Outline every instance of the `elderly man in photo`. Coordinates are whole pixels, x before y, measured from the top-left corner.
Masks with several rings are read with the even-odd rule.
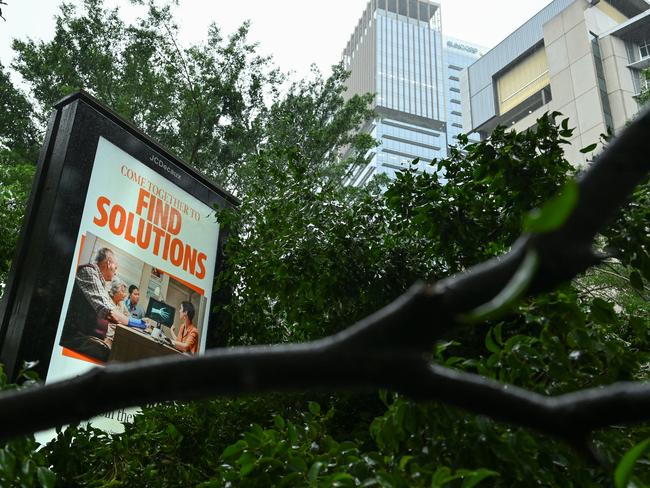
[[[114,277],[109,286],[108,293],[118,312],[123,315],[129,317],[127,325],[122,323],[122,325],[143,329],[147,328],[147,325],[144,320],[140,320],[130,313],[127,307],[127,288],[126,283],[117,277]],[[113,322],[109,321],[105,339],[105,341],[111,348],[117,322],[118,321]]]
[[[78,267],[74,285],[60,343],[64,347],[68,348],[78,353],[103,361],[107,360],[111,348],[105,341],[109,323],[129,325],[129,318],[112,300],[107,290],[107,283],[111,282],[116,275],[118,267],[118,259],[110,248],[105,247],[98,250],[92,262]]]

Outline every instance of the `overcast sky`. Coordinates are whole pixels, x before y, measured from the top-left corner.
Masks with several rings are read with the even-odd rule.
[[[225,33],[232,32],[248,18],[251,22],[251,39],[259,43],[261,52],[273,56],[277,65],[284,71],[294,71],[296,76],[304,76],[313,62],[327,75],[331,65],[336,64],[368,0],[181,0],[177,12],[177,21],[181,28],[181,40],[185,43],[198,42],[205,38],[208,24],[215,21]],[[443,33],[486,47],[492,47],[551,1],[549,0],[442,0]],[[0,59],[5,66],[9,65],[13,56],[10,46],[12,38],[51,39],[54,29],[54,16],[58,10],[59,0],[4,0],[8,5],[1,7],[7,22],[0,21]],[[143,10],[130,4],[127,0],[105,0],[107,5],[120,7],[126,20],[136,18]]]

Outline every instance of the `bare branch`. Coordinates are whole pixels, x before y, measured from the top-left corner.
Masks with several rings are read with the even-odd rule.
[[[190,163],[194,163],[201,140],[204,120],[202,106],[199,100],[198,90],[192,80],[188,63],[183,54],[176,40],[176,38],[171,28],[168,24],[167,20],[163,20],[162,23],[167,35],[168,39],[170,39],[181,65],[187,84],[188,89],[196,108],[198,120],[197,123],[197,129],[191,151],[189,152],[188,159]],[[150,6],[151,9],[156,8],[152,2]]]
[[[0,415],[14,420],[3,424],[2,439],[88,418],[118,408],[168,400],[188,400],[225,395],[275,391],[324,390],[328,391],[389,389],[403,393],[421,401],[437,400],[469,411],[552,435],[573,445],[586,442],[591,431],[610,425],[637,422],[648,418],[650,409],[650,385],[639,383],[618,383],[605,388],[596,388],[554,397],[546,397],[511,385],[507,385],[476,375],[429,364],[425,358],[416,354],[354,351],[333,347],[336,343],[321,342],[301,345],[214,350],[197,359],[183,358],[170,360],[156,359],[97,368],[75,379],[50,385],[3,393],[0,397]]]

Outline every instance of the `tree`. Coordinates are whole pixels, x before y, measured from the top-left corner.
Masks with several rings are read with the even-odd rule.
[[[395,213],[395,224],[404,234],[412,236],[412,243],[421,246],[417,253],[426,257],[423,261],[435,263],[437,268],[431,278],[436,279],[461,270],[504,252],[521,232],[523,219],[530,210],[539,206],[557,192],[574,172],[571,165],[564,157],[561,145],[571,133],[566,120],[559,128],[553,121],[559,114],[540,118],[536,129],[519,133],[498,127],[487,141],[475,144],[463,136],[459,140],[461,147],[451,147],[449,157],[437,163],[435,172],[420,175],[414,170],[402,172],[386,193],[387,204]]]
[[[0,232],[3,237],[0,241],[0,281],[3,290],[17,243],[24,213],[24,208],[28,198],[34,173],[34,164],[16,161],[16,155],[6,150],[0,150]]]
[[[650,70],[645,69],[641,71],[640,77],[642,81],[640,93],[635,97],[636,101],[641,105],[645,105],[649,99],[650,101],[650,90],[648,87],[648,80],[650,80]]]
[[[255,150],[260,136],[260,115],[265,111],[264,96],[272,96],[281,77],[267,59],[258,55],[255,46],[247,41],[248,25],[244,25],[228,39],[224,39],[216,26],[210,27],[206,43],[183,48],[177,39],[178,29],[169,6],[159,8],[151,1],[147,16],[134,25],[127,25],[120,19],[118,10],[105,10],[102,0],[84,0],[81,12],[70,4],[63,4],[57,18],[54,38],[51,42],[15,41],[13,47],[18,55],[14,67],[29,85],[31,94],[37,102],[39,121],[44,122],[55,102],[75,90],[85,89],[210,177],[235,190],[237,170],[244,156]]]
[[[332,192],[309,172],[292,170],[304,160],[290,152],[282,192],[260,198],[250,225],[229,251],[236,263],[251,263],[234,287],[246,299],[233,301],[230,311],[233,319],[260,325],[249,330],[233,327],[233,342],[312,339],[339,329],[340,320],[360,314],[365,306],[390,296],[415,273],[437,277],[453,267],[461,268],[506,248],[510,235],[495,233],[479,247],[468,229],[502,227],[515,233],[530,207],[565,184],[569,168],[560,147],[572,134],[565,124],[556,127],[551,116],[540,119],[535,130],[520,134],[497,131],[490,140],[453,150],[450,158],[438,162],[448,181],[443,185],[433,176],[406,170],[382,195],[342,188]],[[436,404],[418,404],[400,396],[382,394],[385,411],[365,398],[276,395],[266,401],[257,399],[157,406],[148,411],[121,436],[109,437],[87,428],[70,430],[47,448],[54,470],[68,483],[76,479],[81,487],[98,480],[145,486],[203,480],[202,486],[222,486],[229,482],[241,486],[317,485],[454,486],[485,481],[493,486],[527,486],[532,478],[544,485],[602,486],[612,474],[607,469],[585,463],[570,447],[547,437]],[[645,378],[647,334],[646,320],[606,300],[582,295],[580,289],[569,284],[553,292],[524,302],[508,314],[439,343],[434,353],[437,362],[549,395],[622,380]],[[615,463],[627,449],[650,434],[646,426],[611,429],[598,434],[593,441],[607,462]],[[458,240],[452,251],[440,244],[450,237],[431,229],[443,223]],[[206,446],[214,446],[220,456],[197,459],[186,454],[200,452]],[[134,459],[128,453],[135,442],[139,453],[154,452]],[[242,431],[240,421],[245,414],[255,424]],[[94,468],[89,476],[77,477],[80,469],[91,464]],[[119,459],[117,471],[106,464],[106,459]],[[170,468],[156,469],[162,455]],[[456,212],[464,216],[454,222],[444,222]],[[388,275],[385,286],[368,287],[368,283],[380,283]],[[273,153],[274,158],[286,157],[286,150]],[[335,204],[343,194],[347,199],[344,205]],[[271,275],[265,269],[286,268]],[[353,300],[344,300],[348,293],[356,293]],[[346,250],[356,259],[347,261]],[[517,200],[521,206],[505,204]]]
[[[28,82],[41,110],[73,87],[86,88],[209,173],[228,179],[243,197],[240,212],[220,215],[236,231],[227,248],[230,267],[217,283],[234,291],[223,341],[230,345],[311,340],[333,333],[398,296],[418,277],[434,281],[506,251],[519,233],[529,211],[562,188],[572,171],[561,150],[572,134],[567,122],[555,123],[557,113],[540,119],[535,129],[519,134],[498,129],[489,140],[472,144],[466,139],[434,168],[447,180],[443,185],[437,176],[406,169],[392,184],[359,189],[342,186],[349,165],[362,162],[373,141],[354,132],[367,116],[368,96],[342,100],[344,72],[338,67],[327,81],[319,77],[297,84],[265,105],[262,94],[275,90],[276,73],[243,39],[223,47],[221,40],[187,49],[177,45],[170,10],[150,6],[148,17],[136,26],[124,26],[116,11],[107,12],[98,0],[86,0],[83,14],[64,6],[52,43],[16,42],[19,58],[16,67]],[[493,486],[528,486],[533,479],[546,486],[600,486],[610,479],[612,470],[587,464],[570,447],[544,436],[436,404],[419,404],[397,395],[326,395],[310,394],[158,405],[147,408],[121,435],[110,435],[85,427],[71,427],[36,454],[31,443],[6,448],[12,456],[33,461],[24,485],[38,485],[35,468],[50,467],[64,486],[204,486],[362,486],[474,486],[482,481]],[[505,315],[455,333],[438,344],[432,354],[436,362],[543,393],[560,393],[625,379],[647,379],[648,318],[639,315],[635,301],[592,295],[580,280],[547,294],[523,301]],[[603,245],[621,248],[619,260],[634,284],[646,277],[646,261],[638,249],[647,250],[646,189],[641,189],[618,220],[602,237]],[[607,461],[616,462],[627,450],[650,435],[647,425],[599,431],[593,442]],[[607,282],[612,297],[629,296],[629,287]],[[0,458],[0,476],[9,477],[17,464]],[[342,148],[352,146],[351,160],[337,161]],[[228,73],[226,60],[240,68]],[[638,464],[640,474],[648,476],[646,465]]]
[[[3,109],[0,115],[0,147],[13,151],[18,156],[34,164],[38,151],[40,135],[32,119],[33,107],[22,92],[14,87],[9,74],[1,64],[0,66],[0,103]]]
[[[345,103],[342,97],[344,72],[339,65],[327,81],[318,75],[312,80],[294,84],[283,98],[271,106],[265,126],[265,137],[258,152],[247,164],[249,187],[237,212],[226,212],[222,217],[234,231],[227,248],[230,269],[221,281],[235,290],[233,302],[228,308],[232,321],[229,344],[296,341],[324,335],[345,324],[344,315],[356,303],[355,316],[360,316],[378,303],[364,300],[369,293],[355,281],[342,279],[340,270],[343,265],[352,276],[370,271],[377,261],[365,259],[364,251],[368,243],[381,237],[381,220],[373,220],[372,213],[377,207],[377,191],[370,189],[359,191],[341,184],[350,164],[359,164],[374,143],[367,135],[354,133],[370,114],[367,107],[370,98],[356,96]],[[339,155],[343,147],[353,147],[351,159],[339,161]],[[363,276],[366,286],[375,286]]]
[[[17,242],[25,206],[29,193],[38,150],[38,131],[32,119],[32,106],[21,91],[14,87],[8,72],[0,64],[0,103],[3,109],[0,115],[0,234],[2,238],[0,242],[0,296],[4,285]]]

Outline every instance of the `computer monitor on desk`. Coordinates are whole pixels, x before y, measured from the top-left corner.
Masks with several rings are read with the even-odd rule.
[[[170,327],[173,325],[175,314],[175,308],[160,301],[150,297],[145,316],[163,325]]]

